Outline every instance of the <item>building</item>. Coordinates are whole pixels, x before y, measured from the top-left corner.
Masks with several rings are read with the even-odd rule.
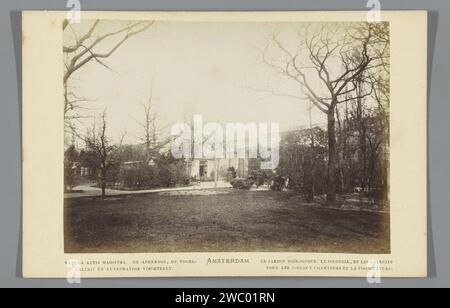
[[[237,177],[242,178],[247,178],[249,171],[249,159],[239,159],[236,158],[232,159],[194,159],[187,163],[187,171],[191,179],[202,181],[215,181],[218,172],[218,180],[226,180],[227,174],[229,169],[233,167],[236,172]]]

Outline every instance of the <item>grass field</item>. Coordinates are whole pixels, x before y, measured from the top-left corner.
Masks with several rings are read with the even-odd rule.
[[[315,207],[302,204],[294,194],[288,192],[240,191],[230,190],[228,194],[172,196],[156,194],[139,195],[109,198],[104,200],[91,198],[73,199],[66,199],[65,210],[65,253],[140,253],[163,252],[293,252],[350,253],[384,254],[390,252],[390,216],[386,213],[335,210]]]

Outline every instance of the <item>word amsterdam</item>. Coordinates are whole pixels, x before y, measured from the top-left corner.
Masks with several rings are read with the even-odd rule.
[[[187,294],[184,292],[181,294],[176,295],[175,302],[178,303],[190,303],[201,304],[206,307],[210,302],[225,303],[275,303],[275,293],[220,293],[218,297],[212,297],[211,295]]]
[[[203,126],[203,119],[202,115],[194,115],[193,125],[189,125],[185,123],[177,123],[172,127],[171,134],[174,139],[171,145],[171,151],[174,158],[179,159],[183,158],[208,159],[233,159],[237,158],[242,159],[248,158],[255,159],[259,158],[262,160],[261,169],[277,169],[279,162],[280,129],[278,123],[271,123],[269,129],[269,123],[262,123],[258,124],[254,123],[245,124],[239,123],[227,123],[224,127],[217,123],[209,123]]]

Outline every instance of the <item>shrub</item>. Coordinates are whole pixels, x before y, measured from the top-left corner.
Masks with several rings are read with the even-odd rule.
[[[80,181],[80,178],[78,174],[78,169],[76,163],[79,159],[79,154],[75,147],[71,146],[65,151],[64,156],[64,177],[65,191],[72,191],[75,186],[77,186]]]
[[[65,192],[71,192],[81,181],[80,177],[77,172],[77,169],[65,163],[64,168],[64,174]]]
[[[276,176],[273,181],[273,184],[271,186],[271,190],[277,191],[281,191],[285,188],[286,182],[286,178],[285,178],[281,176]]]
[[[146,189],[166,187],[173,187],[179,185],[190,185],[190,179],[185,170],[186,170],[185,166],[181,163],[161,161],[154,166],[148,166],[143,163],[130,168],[122,168],[118,176],[118,180],[124,188],[141,189]]]
[[[255,170],[250,172],[250,174],[249,179],[253,180],[257,186],[258,187],[266,184],[270,184],[270,183],[273,179],[275,176],[274,172],[271,170],[263,170],[259,169],[261,170]]]
[[[254,183],[254,181],[250,179],[244,179],[236,178],[231,181],[231,186],[232,184],[233,188],[241,190],[249,190],[253,187]]]
[[[227,169],[227,173],[226,175],[227,181],[231,183],[231,182],[237,178],[237,172],[235,168],[233,167],[231,167]]]
[[[143,166],[135,167],[127,169],[122,169],[120,172],[118,177],[123,186],[129,188],[142,188],[153,187],[155,178],[153,169],[149,167]]]

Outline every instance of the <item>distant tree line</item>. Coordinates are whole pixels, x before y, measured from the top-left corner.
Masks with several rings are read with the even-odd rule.
[[[336,115],[338,123],[337,127],[336,150],[337,162],[333,171],[336,179],[336,193],[344,194],[357,192],[374,198],[378,200],[387,200],[388,184],[389,150],[389,143],[387,119],[387,114],[381,108],[367,108],[362,104],[357,103],[353,104],[345,104]],[[289,179],[289,187],[304,194],[309,201],[313,200],[315,195],[327,194],[328,150],[327,131],[320,127],[316,127],[292,131],[284,135],[280,147],[280,163],[277,173]]]
[[[85,145],[78,150],[72,145],[65,152],[65,184],[67,192],[71,190],[84,179],[96,182],[98,187],[102,189],[102,196],[106,197],[106,188],[125,189],[146,189],[170,187],[189,184],[190,179],[187,175],[187,165],[185,161],[174,159],[170,152],[164,151],[164,147],[169,143],[170,139],[159,141],[156,135],[156,118],[151,111],[150,103],[145,106],[145,120],[143,124],[142,143],[135,145],[124,144],[124,135],[118,143],[114,143],[108,135],[108,129],[106,111],[95,121],[85,134],[79,137]],[[81,174],[80,168],[88,170],[87,174]]]
[[[187,166],[184,161],[174,159],[170,153],[163,153],[159,154],[152,159],[148,164],[145,159],[147,155],[144,147],[140,146],[124,145],[116,145],[109,148],[106,156],[96,147],[100,144],[90,144],[85,148],[79,151],[73,146],[69,147],[65,153],[65,177],[66,191],[70,191],[78,185],[87,180],[95,182],[99,188],[101,188],[104,196],[106,196],[106,189],[108,188],[129,190],[163,188],[189,184],[190,179],[187,175]],[[81,168],[85,168],[90,171],[83,176],[79,173]]]
[[[295,151],[300,152],[300,156],[289,160],[289,164],[302,165],[303,175],[295,174],[293,186],[301,187],[311,199],[316,192],[326,189],[327,204],[333,206],[336,202],[336,193],[349,190],[358,180],[364,191],[369,192],[376,187],[386,186],[387,161],[388,111],[390,96],[390,32],[389,23],[384,22],[374,23],[348,22],[350,23],[306,23],[296,26],[297,40],[283,36],[283,31],[274,31],[272,37],[263,49],[262,60],[266,67],[271,68],[283,81],[262,90],[271,94],[295,99],[304,104],[309,104],[322,113],[327,119],[326,136],[326,144],[322,146],[323,135],[311,127],[310,142],[301,141],[296,147]],[[327,151],[326,157],[321,157],[323,149]],[[326,173],[324,174],[323,165],[326,161]],[[319,144],[315,145],[315,137],[318,137]],[[290,84],[289,88],[278,86]],[[323,178],[327,182],[322,185]]]

